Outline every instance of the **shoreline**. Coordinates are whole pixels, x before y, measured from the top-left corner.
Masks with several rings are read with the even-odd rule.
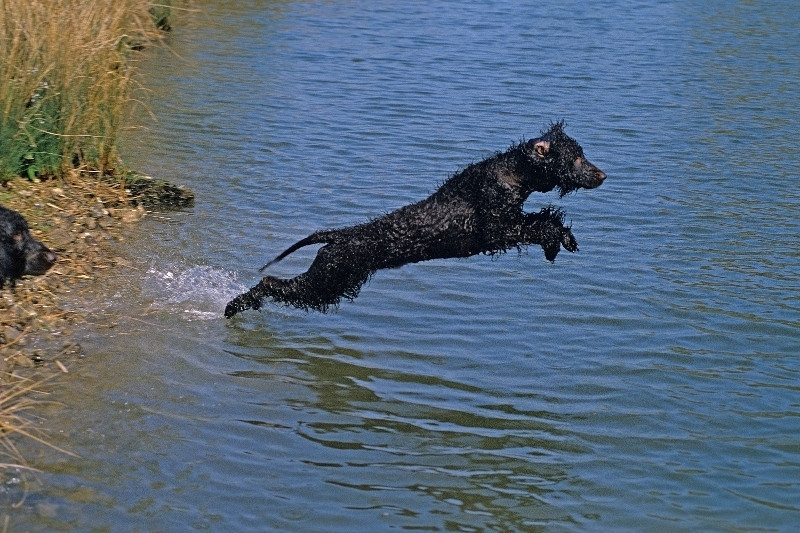
[[[75,330],[89,319],[93,310],[81,308],[80,296],[94,290],[99,273],[126,263],[114,254],[114,244],[126,240],[133,226],[146,215],[146,209],[165,210],[193,205],[194,195],[187,189],[125,170],[117,151],[118,134],[142,102],[138,96],[145,90],[136,63],[149,59],[139,51],[165,40],[172,24],[171,0],[156,4],[146,0],[82,2],[67,1],[51,5],[13,0],[0,5],[0,36],[0,50],[5,60],[0,65],[0,86],[4,87],[0,125],[0,205],[19,212],[27,221],[32,235],[57,254],[56,263],[42,276],[17,279],[15,288],[0,288],[0,475],[14,467],[25,469],[25,453],[19,452],[32,440],[47,445],[46,434],[37,418],[37,405],[44,393],[43,382],[49,388],[84,355]]]
[[[137,223],[148,215],[148,209],[167,210],[193,206],[194,192],[165,181],[130,173],[121,178],[113,176],[100,179],[85,172],[71,171],[62,177],[44,180],[17,178],[0,185],[0,205],[19,212],[27,219],[32,235],[56,253],[59,258],[44,276],[26,276],[18,280],[14,289],[7,286],[0,291],[0,418],[10,414],[9,422],[1,421],[0,440],[22,436],[46,440],[46,433],[28,423],[28,417],[17,412],[35,410],[36,398],[43,382],[53,383],[59,375],[65,373],[86,354],[76,339],[76,327],[86,322],[91,312],[71,305],[83,294],[92,290],[98,273],[127,263],[113,254],[113,245],[126,240]],[[17,447],[6,446],[7,450],[0,451],[0,466],[10,459],[15,463],[24,465],[24,454],[18,453]]]
[[[59,259],[44,276],[26,276],[17,281],[15,290],[7,287],[0,291],[0,374],[9,374],[17,368],[44,368],[54,365],[63,372],[63,363],[58,356],[80,354],[80,347],[70,340],[71,327],[86,318],[80,311],[63,307],[65,303],[82,292],[89,291],[97,273],[117,265],[123,260],[112,256],[110,244],[125,241],[129,228],[147,215],[147,209],[167,210],[193,206],[194,194],[186,188],[172,185],[165,181],[131,173],[121,180],[113,178],[96,179],[76,171],[59,178],[45,180],[17,178],[0,186],[0,204],[20,212],[28,221],[32,235],[56,253]],[[65,339],[59,348],[59,338]]]

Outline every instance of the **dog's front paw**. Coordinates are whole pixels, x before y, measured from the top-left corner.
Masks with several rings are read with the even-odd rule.
[[[543,250],[546,258],[548,261],[553,262],[560,251],[561,243],[554,241],[549,242],[541,244]]]
[[[572,233],[570,228],[565,228],[567,227],[561,229],[561,244],[564,248],[566,250],[573,253],[578,251],[578,245],[577,241]]]
[[[577,242],[569,227],[552,227],[550,231],[546,232],[546,235],[541,244],[543,250],[548,261],[554,261],[562,246],[566,250],[570,252],[574,252],[578,250]]]

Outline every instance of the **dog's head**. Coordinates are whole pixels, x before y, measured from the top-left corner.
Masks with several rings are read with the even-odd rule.
[[[0,279],[9,279],[13,280],[24,275],[42,275],[54,264],[57,258],[55,253],[31,236],[27,223],[19,213],[4,208],[0,208],[0,245]]]
[[[600,186],[606,178],[606,174],[586,159],[580,145],[563,131],[563,121],[554,124],[538,138],[529,140],[523,144],[523,149],[535,170],[532,179],[536,182],[531,184],[531,188],[544,193],[558,187],[561,197],[580,188],[592,189]]]

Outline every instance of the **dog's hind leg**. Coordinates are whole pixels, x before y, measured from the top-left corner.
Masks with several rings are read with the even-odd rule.
[[[269,294],[276,300],[304,309],[310,308],[325,312],[332,306],[338,305],[342,297],[351,300],[357,297],[362,285],[367,281],[374,271],[369,264],[365,264],[365,259],[370,254],[365,254],[357,245],[339,243],[326,245],[319,249],[316,257],[308,271],[294,278],[286,280],[271,278],[267,281]]]
[[[303,309],[314,309],[325,312],[332,306],[337,306],[342,297],[353,300],[358,294],[362,285],[368,280],[373,270],[359,263],[357,251],[341,245],[327,245],[320,248],[315,259],[307,272],[290,279],[282,279],[271,276],[267,276],[247,292],[234,298],[226,307],[225,316],[229,318],[246,309],[259,309],[263,300],[267,298]]]
[[[256,285],[246,292],[236,297],[227,304],[224,314],[226,318],[231,318],[236,314],[248,309],[259,310],[264,299],[270,298],[275,301],[285,303],[303,309],[313,308],[325,312],[329,306],[338,304],[340,295],[331,294],[324,290],[324,285],[319,283],[307,272],[290,279],[282,279],[271,276],[266,276]]]

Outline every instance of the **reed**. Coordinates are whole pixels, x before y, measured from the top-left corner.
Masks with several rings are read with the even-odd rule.
[[[118,132],[136,106],[130,105],[139,89],[135,75],[136,51],[169,26],[169,7],[144,0],[0,0],[0,185],[16,176],[36,177],[61,176],[75,167],[103,172],[118,164],[115,148]],[[15,443],[21,438],[50,446],[33,414],[40,403],[42,381],[1,373],[0,378],[0,469],[12,466],[24,469],[24,461]]]
[[[25,460],[15,444],[16,436],[27,438],[66,454],[75,455],[70,452],[57,447],[48,441],[45,434],[35,423],[31,413],[41,402],[31,397],[35,394],[44,394],[40,388],[47,379],[33,380],[15,375],[6,374],[0,377],[0,436],[0,469],[11,468],[27,470],[33,470],[25,465]]]
[[[116,140],[138,86],[135,77],[135,50],[155,34],[158,26],[169,27],[164,18],[165,8],[144,0],[0,0],[0,139],[0,183],[18,175],[33,177],[60,174],[68,169],[85,166],[102,172],[117,163]]]

